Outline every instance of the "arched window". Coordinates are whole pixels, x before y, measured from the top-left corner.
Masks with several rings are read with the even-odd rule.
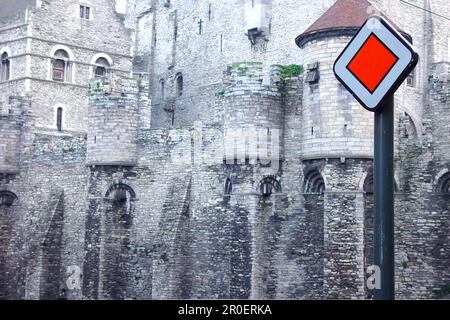
[[[52,75],[52,79],[55,81],[66,82],[70,82],[71,76],[71,63],[69,58],[69,54],[64,50],[60,49],[55,52],[53,56]]]
[[[282,192],[281,185],[274,177],[266,177],[261,180],[260,185],[260,191],[263,196],[270,196],[273,192],[278,193]]]
[[[309,171],[305,174],[303,186],[303,193],[323,194],[325,190],[325,183],[323,177],[320,172],[316,169],[314,169]]]
[[[182,96],[183,92],[183,77],[181,73],[178,73],[176,76],[176,96],[178,97]]]
[[[163,100],[165,99],[165,82],[162,78],[162,80],[160,80],[160,99]]]
[[[437,185],[437,193],[448,195],[450,195],[450,172],[447,172],[439,178]]]
[[[108,60],[102,56],[95,61],[96,66],[95,69],[95,77],[98,78],[106,77],[108,72],[109,67],[110,69],[110,64]]]
[[[373,195],[374,193],[374,175],[373,168],[369,168],[369,169],[363,183],[362,187],[362,191],[367,195]],[[394,178],[394,191],[396,194],[399,190],[399,184],[397,183],[397,179],[395,176]]]
[[[364,193],[369,194],[373,194],[374,187],[373,186],[374,181],[373,179],[373,175],[371,171],[366,177],[366,178],[364,181],[363,189]]]
[[[417,131],[416,126],[413,120],[409,114],[405,112],[404,115],[405,116],[401,119],[404,121],[404,125],[405,131],[404,133],[406,138],[413,139],[417,139],[418,135]]]
[[[0,80],[3,81],[8,81],[10,78],[10,60],[7,52],[3,52],[1,56],[1,61]]]
[[[112,199],[120,203],[120,202],[124,202],[128,199],[134,199],[136,198],[136,194],[134,190],[129,186],[127,184],[121,183],[116,183],[109,187],[105,195],[106,198]]]
[[[13,205],[13,203],[17,200],[17,196],[13,193],[9,191],[0,191],[0,206],[5,206],[9,207]]]
[[[57,127],[58,131],[62,131],[62,123],[63,111],[62,107],[58,107],[57,110],[57,120],[56,118]]]

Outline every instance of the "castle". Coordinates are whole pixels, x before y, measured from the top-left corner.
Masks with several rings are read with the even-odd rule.
[[[373,114],[363,109],[334,77],[333,62],[365,20],[375,13],[389,18],[420,53],[419,65],[396,93],[395,105],[395,273],[397,298],[442,298],[449,294],[450,276],[450,85],[450,8],[446,0],[395,1],[391,0],[242,0],[127,0],[126,12],[118,12],[112,0],[1,0],[0,15],[0,299],[219,299],[299,299],[372,298],[365,269],[373,263]]]

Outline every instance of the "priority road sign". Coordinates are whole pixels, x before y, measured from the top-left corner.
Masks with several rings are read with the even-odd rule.
[[[378,110],[382,105],[383,100],[392,95],[415,67],[418,61],[418,55],[413,48],[403,36],[391,25],[384,19],[377,16],[373,16],[367,20],[337,59],[334,66],[334,72],[337,78],[367,110],[372,111]]]
[[[380,17],[371,17],[366,21],[335,62],[334,71],[337,78],[367,110],[374,112],[374,236],[374,264],[380,268],[380,287],[374,291],[376,300],[395,298],[394,251],[394,93],[416,65],[419,57],[410,44],[386,21]]]

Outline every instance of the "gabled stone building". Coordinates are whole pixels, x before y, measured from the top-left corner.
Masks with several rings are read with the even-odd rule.
[[[12,215],[4,215],[2,206],[2,231],[5,227],[9,232],[2,232],[1,296],[37,298],[39,294],[27,293],[23,280],[27,273],[32,275],[34,268],[42,268],[38,264],[39,256],[26,258],[25,255],[31,254],[33,243],[26,241],[29,235],[45,232],[51,224],[54,208],[45,207],[55,199],[60,199],[63,189],[36,173],[44,173],[33,159],[45,165],[52,173],[61,176],[56,180],[67,179],[67,186],[73,186],[73,199],[84,197],[79,192],[84,193],[85,167],[83,158],[71,159],[67,166],[59,167],[49,159],[34,158],[35,147],[43,149],[45,154],[55,156],[57,147],[54,143],[62,143],[59,150],[73,150],[73,141],[78,141],[81,148],[86,145],[85,134],[87,130],[88,88],[89,79],[95,76],[102,77],[108,74],[131,77],[131,34],[123,25],[123,17],[117,14],[111,1],[30,0],[2,1],[0,8],[0,48],[2,59],[0,89],[0,130],[2,138],[0,148],[1,191],[17,195],[18,202],[13,204]],[[56,281],[48,289],[49,295],[41,293],[41,297],[56,297],[60,294],[52,289],[60,284]],[[49,263],[56,263],[48,276],[53,278],[53,271],[59,268],[60,259],[49,256]],[[77,205],[72,214],[73,220],[78,220],[81,207]],[[63,248],[59,242],[52,249],[57,257]],[[35,261],[26,267],[15,258]],[[65,218],[73,205],[65,203]],[[63,168],[76,171],[80,181]],[[42,245],[43,240],[36,234],[37,248]],[[11,275],[8,268],[17,271],[20,276]],[[11,232],[16,232],[18,243],[11,237]],[[46,187],[38,187],[41,181]],[[17,227],[28,225],[30,229]],[[41,221],[34,225],[33,219]],[[38,278],[33,286],[39,284]]]
[[[449,9],[444,0],[422,0],[410,5],[398,1],[334,0],[313,1],[265,0],[190,1],[129,0],[125,17],[116,13],[110,0],[73,1],[43,1],[18,1],[0,9],[2,61],[0,137],[0,251],[0,298],[57,299],[266,298],[322,299],[333,298],[371,298],[371,293],[366,286],[365,268],[372,264],[373,208],[372,185],[373,115],[362,108],[336,80],[331,69],[335,59],[368,16],[380,13],[394,22],[420,53],[420,63],[396,95],[396,278],[398,298],[442,298],[450,281],[449,207],[450,203],[449,54]]]

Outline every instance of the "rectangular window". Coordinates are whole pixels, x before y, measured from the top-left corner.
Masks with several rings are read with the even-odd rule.
[[[316,83],[318,82],[320,78],[319,69],[319,64],[317,61],[316,63],[308,64],[307,69],[308,69],[305,81],[311,84]]]
[[[80,5],[80,18],[88,20],[90,19],[90,7],[84,5]]]
[[[415,85],[415,70],[414,70],[408,75],[407,80],[406,82],[408,87],[414,87]]]
[[[64,82],[65,74],[65,62],[62,60],[55,60],[53,63],[53,68],[52,73],[53,71],[52,77],[54,81],[57,81]]]
[[[62,114],[63,110],[60,106],[57,110],[57,129],[58,131],[62,131]]]
[[[98,67],[95,68],[95,77],[99,78],[106,77],[107,71],[106,73],[106,68],[98,66]]]

